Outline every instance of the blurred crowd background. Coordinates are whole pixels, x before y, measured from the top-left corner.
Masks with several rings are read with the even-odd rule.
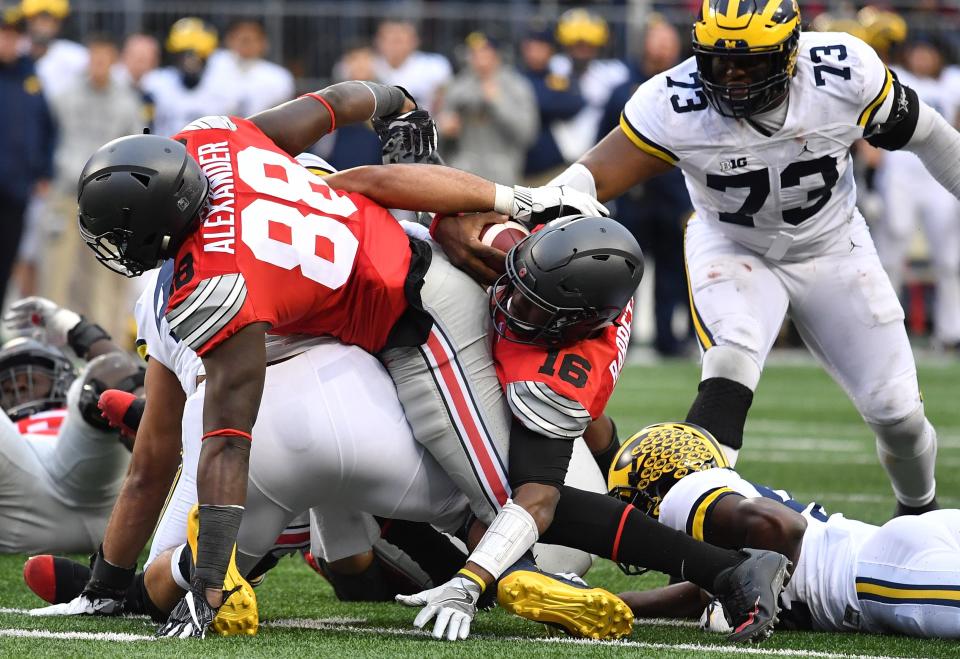
[[[618,124],[621,109],[639,83],[688,57],[690,26],[700,4],[693,0],[616,0],[574,3],[559,0],[405,1],[394,2],[281,0],[23,0],[17,4],[0,1],[0,306],[24,295],[40,294],[95,319],[117,338],[128,338],[137,284],[107,271],[91,257],[76,231],[76,179],[90,153],[105,141],[148,128],[169,136],[198,116],[216,114],[248,115],[338,80],[365,79],[402,85],[436,116],[446,162],[503,183],[543,184]],[[946,352],[960,347],[960,204],[929,178],[911,154],[884,154],[864,145],[857,149],[862,209],[870,223],[882,257],[903,300],[910,332]],[[960,118],[960,0],[905,0],[875,5],[821,0],[800,3],[805,29],[851,32],[868,43],[955,126]],[[691,208],[679,170],[630,191],[610,206],[617,218],[635,232],[647,255],[649,268],[640,299],[636,339],[667,358],[695,354],[687,314],[687,291],[682,252],[683,228]],[[379,162],[379,141],[368,126],[340,129],[311,148],[338,168]]]

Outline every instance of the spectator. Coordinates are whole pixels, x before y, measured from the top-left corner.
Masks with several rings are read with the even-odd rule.
[[[629,70],[623,62],[615,59],[600,59],[600,54],[609,42],[609,30],[604,18],[584,9],[572,9],[563,13],[559,19],[556,33],[558,43],[565,49],[565,54],[555,56],[551,61],[551,72],[575,80],[586,102],[586,106],[570,120],[554,122],[553,133],[562,154],[567,162],[574,162],[591,147],[605,106],[613,89],[629,79]]]
[[[455,141],[455,148],[449,161],[452,166],[466,170],[492,180],[505,183],[521,178],[527,148],[535,139],[538,122],[535,96],[530,83],[511,66],[504,64],[494,42],[482,33],[474,32],[467,37],[468,67],[453,79],[445,96],[444,109],[438,120],[438,129],[443,137]]]
[[[550,30],[544,27],[532,26],[520,44],[520,52],[525,74],[533,87],[539,113],[539,128],[537,137],[527,153],[524,171],[529,185],[543,185],[567,165],[551,129],[553,122],[571,119],[585,107],[585,101],[579,90],[579,85],[566,76],[550,72],[550,60],[556,53],[553,36]]]
[[[217,47],[218,37],[215,29],[200,19],[191,17],[178,20],[171,28],[166,44],[166,50],[173,59],[172,65],[148,73],[143,80],[143,89],[152,95],[155,103],[155,133],[171,137],[192,121],[202,116],[236,114],[239,110],[239,91],[230,78],[217,75],[206,63]]]
[[[72,87],[66,89],[52,100],[52,109],[59,128],[59,138],[55,153],[55,176],[41,246],[45,267],[41,275],[41,294],[62,305],[67,303],[78,312],[98,319],[114,337],[124,336],[126,315],[117,314],[116,301],[124,299],[125,281],[101,267],[90,255],[76,228],[77,207],[76,198],[77,181],[84,165],[94,151],[107,141],[141,131],[141,105],[138,93],[129,85],[113,80],[112,69],[119,57],[117,45],[107,36],[93,35],[87,41],[90,56],[87,75]]]
[[[70,9],[68,0],[23,0],[20,7],[23,16],[26,20],[31,52],[36,62],[37,75],[49,100],[81,78],[86,68],[88,57],[87,50],[79,44],[65,39],[58,38],[64,19],[68,16]]]
[[[294,78],[287,69],[263,58],[270,47],[263,24],[252,18],[241,18],[231,24],[225,35],[226,50],[218,50],[211,57],[208,65],[213,76],[229,81],[237,87],[240,98],[237,115],[250,116],[291,99],[295,91]]]
[[[339,170],[346,169],[357,166],[381,163],[381,143],[369,123],[343,126],[321,139],[311,150]],[[365,80],[376,81],[375,64],[375,54],[369,45],[361,43],[348,48],[334,67],[334,76],[338,81],[351,80]]]
[[[430,111],[437,107],[439,90],[452,78],[452,70],[449,62],[443,55],[418,51],[419,39],[416,28],[411,21],[400,19],[390,19],[381,23],[376,34],[375,45],[378,55],[375,65],[376,77],[383,84],[404,86],[417,101],[420,106]]]
[[[32,58],[18,53],[18,44],[21,36],[19,18],[15,11],[7,10],[0,21],[0,141],[0,309],[2,309],[8,284],[24,228],[26,207],[31,195],[48,186],[52,173],[52,157],[55,138],[52,120]]]
[[[146,75],[158,67],[160,56],[160,47],[156,38],[150,35],[139,33],[133,33],[125,39],[119,62],[113,68],[113,75],[115,80],[120,83],[127,83],[140,93],[143,110],[142,122],[145,127],[152,128],[155,110],[155,104],[152,95],[143,89],[143,80]]]
[[[678,311],[688,316],[686,275],[683,260],[683,227],[692,207],[681,172],[675,169],[630,190],[616,201],[616,217],[633,232],[648,258],[654,262],[655,349],[663,356],[678,356],[685,353],[689,344],[686,339],[677,337],[673,329],[674,316]],[[657,15],[648,21],[643,41],[642,57],[632,79],[614,88],[606,105],[596,137],[598,141],[619,124],[621,113],[626,103],[640,84],[649,78],[673,67],[679,62],[681,51],[680,37],[676,29]]]

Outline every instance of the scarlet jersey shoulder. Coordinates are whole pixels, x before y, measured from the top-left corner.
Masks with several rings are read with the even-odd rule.
[[[410,251],[405,234],[389,212],[361,195],[335,190],[280,149],[251,122],[237,117],[207,117],[194,122],[174,138],[184,142],[210,182],[209,198],[198,226],[177,253],[172,295],[165,314],[175,334],[201,356],[248,324],[263,322],[276,334],[331,335],[372,352],[381,349],[392,326],[406,307],[403,285],[409,269]]]
[[[549,351],[544,348],[513,342],[497,336],[493,351],[497,372],[514,416],[532,431],[548,436],[573,439],[581,435],[590,421],[599,417],[603,412],[616,384],[625,359],[631,330],[633,303],[632,298],[615,325],[605,329],[601,335],[559,350]]]
[[[37,413],[21,419],[16,422],[17,427],[21,435],[34,435],[57,436],[62,425],[67,415],[67,408],[59,408]]]

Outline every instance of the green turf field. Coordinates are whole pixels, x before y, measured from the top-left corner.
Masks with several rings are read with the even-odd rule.
[[[960,657],[960,644],[882,637],[780,632],[762,646],[740,650],[723,646],[722,637],[704,634],[685,623],[639,621],[630,640],[620,643],[578,643],[549,637],[541,627],[496,611],[478,615],[471,640],[456,644],[436,642],[411,628],[414,612],[395,605],[338,604],[328,586],[297,559],[285,559],[258,590],[262,628],[257,638],[211,639],[201,642],[148,640],[154,629],[143,619],[33,619],[21,611],[40,603],[21,582],[22,556],[0,557],[0,656],[175,656],[192,655],[333,657],[388,656],[530,656],[731,657],[752,655],[798,657]],[[817,499],[831,511],[872,522],[886,521],[895,505],[886,478],[877,461],[872,437],[838,387],[812,365],[781,365],[767,368],[754,404],[739,467],[745,477],[791,491],[798,500]],[[694,364],[676,363],[653,366],[633,366],[625,373],[611,407],[623,438],[646,423],[683,418],[699,376]],[[960,409],[957,398],[960,365],[928,363],[920,368],[928,415],[937,427],[940,440],[938,480],[941,505],[960,506]],[[663,583],[660,577],[625,578],[611,563],[599,561],[587,578],[593,583],[617,591]]]

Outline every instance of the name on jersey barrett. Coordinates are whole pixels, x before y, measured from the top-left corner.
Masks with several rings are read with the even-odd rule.
[[[227,141],[202,144],[197,149],[200,167],[209,182],[210,190],[208,198],[206,216],[201,228],[201,233],[203,240],[203,251],[235,254],[234,176],[231,153]]]

